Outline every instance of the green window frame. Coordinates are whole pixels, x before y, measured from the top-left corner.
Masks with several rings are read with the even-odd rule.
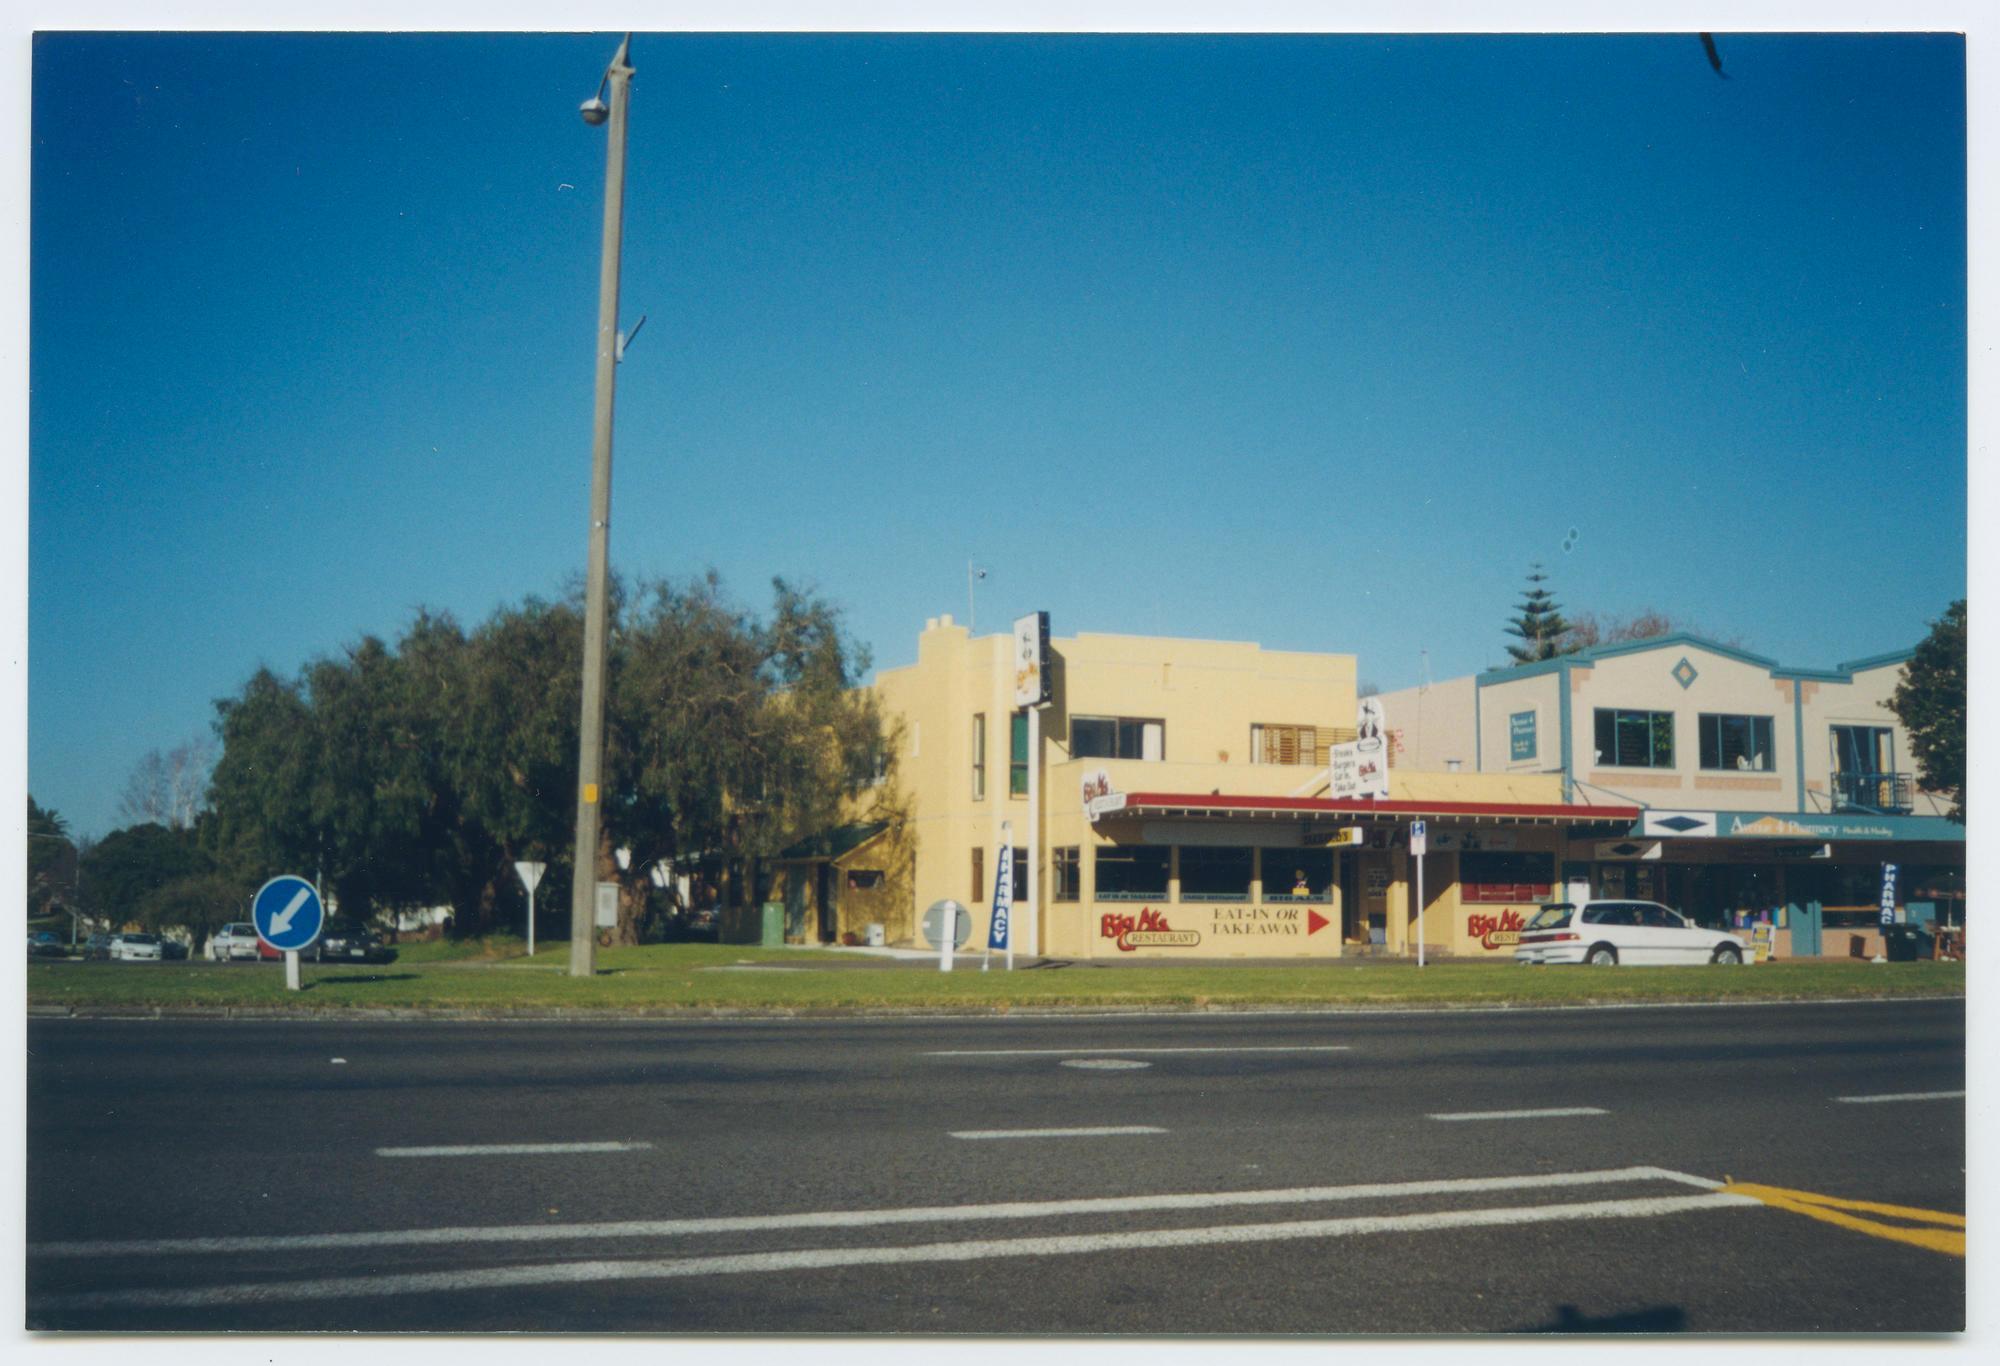
[[[1776,771],[1774,749],[1774,717],[1704,713],[1698,717],[1701,769],[1714,771],[1771,773]]]
[[[1029,789],[1029,762],[1028,717],[1024,709],[1013,713],[1010,718],[1010,756],[1009,795],[1013,797],[1026,797]]]
[[[1601,708],[1595,710],[1594,740],[1596,765],[1603,767],[1669,769],[1675,768],[1673,712],[1665,712]]]

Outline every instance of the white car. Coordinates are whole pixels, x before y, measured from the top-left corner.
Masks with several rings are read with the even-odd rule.
[[[1595,900],[1581,903],[1553,903],[1542,907],[1521,931],[1514,960],[1523,964],[1661,965],[1670,964],[1741,964],[1747,955],[1744,940],[1732,934],[1698,927],[1678,912],[1656,902]]]
[[[124,933],[112,936],[108,948],[108,960],[113,961],[161,961],[164,956],[164,949],[159,936],[147,933]]]
[[[229,923],[210,938],[206,952],[211,961],[225,963],[239,959],[255,961],[259,956],[259,941],[254,924],[249,922]]]

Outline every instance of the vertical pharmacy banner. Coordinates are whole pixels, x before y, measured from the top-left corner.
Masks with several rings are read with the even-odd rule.
[[[1886,862],[1882,864],[1882,878],[1879,909],[1881,926],[1887,926],[1895,922],[1896,892],[1898,864]]]
[[[1009,947],[1011,911],[1014,898],[1014,878],[1011,822],[1002,826],[1002,841],[998,854],[990,918],[989,949],[1004,950]]]

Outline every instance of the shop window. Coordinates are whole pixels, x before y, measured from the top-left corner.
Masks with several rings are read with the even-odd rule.
[[[883,878],[883,871],[878,869],[852,869],[847,871],[845,878],[846,889],[852,891],[862,891],[875,889],[881,885]]]
[[[1325,726],[1278,724],[1252,724],[1250,751],[1253,763],[1312,766],[1326,766],[1330,760],[1329,749],[1334,744],[1348,742],[1355,738],[1354,730]]]
[[[1853,725],[1835,725],[1830,728],[1836,771],[1842,774],[1874,775],[1894,772],[1892,731],[1887,728]]]
[[[1053,849],[1052,878],[1052,899],[1056,902],[1075,902],[1080,900],[1080,848],[1075,846],[1057,848]]]
[[[1597,709],[1595,713],[1595,737],[1596,763],[1605,766],[1670,769],[1674,767],[1673,715],[1669,712]]]
[[[983,801],[986,795],[986,717],[983,712],[973,715],[971,743],[972,765],[972,800]]]
[[[1462,902],[1522,904],[1545,900],[1553,894],[1554,854],[1486,851],[1466,851],[1459,856],[1460,898]]]
[[[1076,758],[1100,758],[1158,760],[1163,757],[1163,720],[1143,718],[1078,716],[1070,718],[1071,754]]]
[[[1168,891],[1169,869],[1169,851],[1166,847],[1146,846],[1113,846],[1098,849],[1095,854],[1095,899],[1099,901],[1164,900]]]
[[[1028,849],[1017,846],[1012,849],[1013,861],[1013,899],[1017,904],[1032,901],[1033,882]],[[988,888],[989,902],[992,889]]]
[[[1010,760],[1009,791],[1011,797],[1026,797],[1029,789],[1029,718],[1024,710],[1014,712],[1010,718]]]
[[[1180,852],[1180,895],[1182,901],[1213,901],[1232,902],[1249,900],[1254,861],[1253,850],[1247,847],[1183,846]]]
[[[1331,849],[1266,849],[1263,862],[1263,897],[1265,901],[1331,902],[1335,871],[1335,856]]]
[[[1700,766],[1707,770],[1770,772],[1776,770],[1773,746],[1773,717],[1703,714],[1699,716]]]

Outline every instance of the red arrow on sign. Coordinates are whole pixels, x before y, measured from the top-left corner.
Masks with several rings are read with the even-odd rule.
[[[1308,908],[1308,935],[1315,933],[1329,925],[1331,920]]]

